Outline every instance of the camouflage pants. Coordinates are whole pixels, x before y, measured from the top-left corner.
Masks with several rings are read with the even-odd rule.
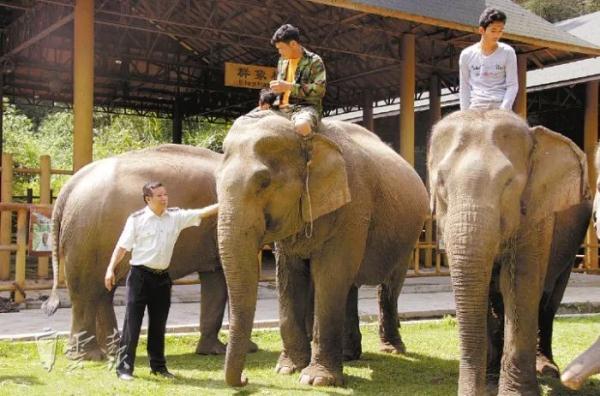
[[[320,121],[321,117],[320,112],[312,106],[291,105],[281,109],[291,120],[295,125],[300,122],[306,121],[310,124],[312,133],[317,133],[317,127]]]

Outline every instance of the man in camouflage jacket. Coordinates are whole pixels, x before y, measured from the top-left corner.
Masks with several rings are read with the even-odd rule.
[[[322,102],[326,89],[326,73],[324,63],[320,57],[302,47],[299,41],[300,34],[298,29],[289,23],[280,27],[274,34],[271,43],[278,49],[280,56],[277,69],[277,79],[270,82],[270,88],[279,95],[279,110],[289,113],[297,133],[306,137],[316,130],[322,115]]]

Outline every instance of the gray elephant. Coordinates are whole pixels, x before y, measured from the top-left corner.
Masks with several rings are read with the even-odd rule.
[[[57,309],[59,302],[56,292],[58,256],[64,261],[66,279],[72,304],[71,344],[77,341],[72,338],[79,334],[82,339],[95,336],[85,347],[84,358],[95,360],[103,358],[107,347],[107,340],[118,326],[112,304],[114,292],[107,292],[103,285],[104,276],[112,251],[129,214],[143,206],[142,187],[149,180],[161,180],[168,188],[171,204],[185,208],[203,207],[216,202],[214,172],[223,155],[204,149],[178,145],[164,145],[154,148],[136,151],[91,163],[76,173],[63,187],[55,203],[52,217],[54,245],[53,258],[54,288],[43,308],[49,315]],[[193,272],[199,272],[201,280],[200,339],[195,352],[202,354],[225,353],[225,346],[218,339],[227,298],[225,279],[219,262],[216,240],[216,216],[203,221],[200,227],[193,227],[182,232],[175,247],[169,271],[172,278],[176,279]],[[118,268],[117,279],[123,280],[130,266],[121,264]]]
[[[561,380],[564,385],[571,389],[577,390],[582,386],[588,377],[600,373],[600,336],[589,348],[574,359],[565,369],[561,376]],[[596,182],[595,191],[595,196],[593,208],[593,215],[597,236],[600,240],[600,220],[599,216],[600,204],[600,176],[599,176]],[[599,145],[596,150],[594,162],[597,175],[600,175],[600,147]]]
[[[444,118],[433,129],[428,156],[428,165],[432,204],[435,208],[441,237],[449,258],[459,326],[461,352],[458,391],[459,395],[483,395],[486,388],[486,364],[490,372],[487,378],[492,388],[499,375],[498,394],[538,395],[539,391],[536,375],[536,340],[538,336],[538,320],[541,326],[537,364],[539,370],[552,369],[551,340],[552,321],[567,282],[574,255],[584,236],[591,210],[585,155],[572,141],[543,127],[531,128],[515,114],[501,110],[456,112]]]
[[[225,364],[225,381],[232,386],[242,386],[248,381],[242,373],[256,305],[258,275],[257,252],[263,244],[275,241],[278,258],[277,275],[280,309],[280,325],[283,347],[277,366],[279,373],[289,373],[302,368],[301,383],[316,385],[339,385],[343,384],[342,363],[343,355],[358,356],[346,348],[360,348],[360,339],[347,340],[349,334],[358,334],[358,317],[356,309],[357,287],[363,284],[380,284],[380,341],[384,350],[402,352],[404,348],[398,329],[397,300],[411,254],[427,213],[427,193],[422,181],[410,165],[372,133],[359,126],[344,122],[323,121],[317,134],[307,142],[295,133],[291,121],[268,110],[236,119],[224,142],[225,157],[217,173],[217,190],[219,203],[218,230],[219,249],[228,287],[230,306],[230,335]],[[306,324],[312,323],[312,337],[307,335]],[[309,297],[314,291],[314,303]]]

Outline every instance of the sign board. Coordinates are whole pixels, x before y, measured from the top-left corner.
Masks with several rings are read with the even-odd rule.
[[[29,233],[29,253],[34,256],[47,256],[51,254],[52,250],[52,225],[51,221],[52,209],[50,208],[38,207],[32,206],[30,210]]]
[[[274,67],[240,64],[227,62],[225,64],[225,85],[227,86],[247,88],[256,89],[260,89],[269,87],[269,82],[276,79],[276,73],[277,69]]]

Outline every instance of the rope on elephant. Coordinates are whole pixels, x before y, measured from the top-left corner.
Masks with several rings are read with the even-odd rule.
[[[310,167],[311,161],[309,160],[306,165],[306,179],[305,184],[309,216],[309,222],[305,228],[305,234],[306,238],[310,239],[313,234],[313,217],[311,199],[309,187],[309,183]]]

